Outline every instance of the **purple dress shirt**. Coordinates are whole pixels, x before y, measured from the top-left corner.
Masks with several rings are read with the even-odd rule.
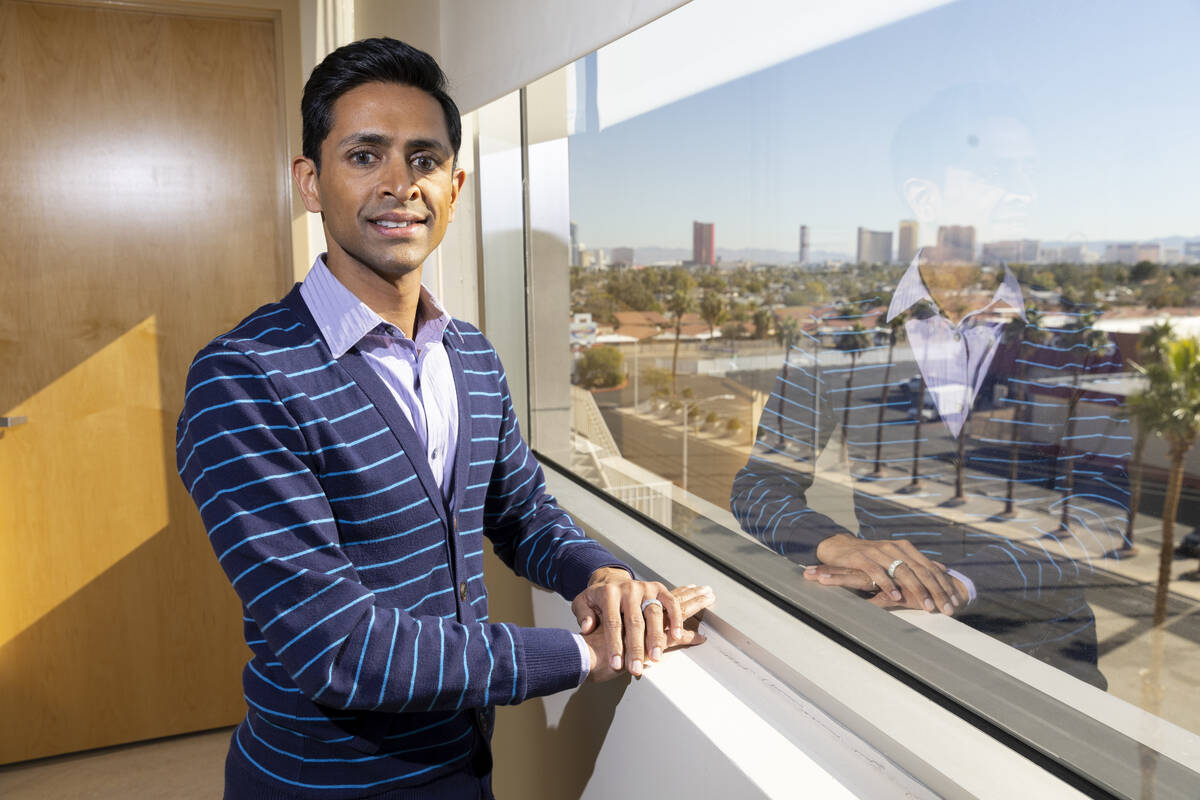
[[[386,321],[349,291],[328,269],[322,255],[318,257],[299,290],[335,358],[339,358],[356,345],[372,369],[386,385],[425,448],[429,466],[446,501],[451,501],[450,484],[453,470],[458,428],[458,405],[454,378],[442,337],[451,320],[427,288],[422,285],[418,311],[419,326],[414,340]]]
[[[1004,278],[988,304],[967,314],[956,325],[940,313],[906,320],[905,327],[916,361],[941,418],[953,436],[957,438],[987,374],[1003,335],[1004,321],[980,318],[1001,303],[1009,304],[1024,321],[1025,307],[1020,288],[1013,273],[1005,266]],[[936,309],[935,302],[919,273],[919,251],[898,283],[886,316],[888,322],[921,301],[926,301]]]
[[[983,315],[1003,302],[1014,309],[1025,320],[1025,304],[1016,278],[1006,264],[1004,277],[989,303],[968,313],[956,324],[939,312],[905,321],[905,329],[927,390],[933,398],[941,418],[954,437],[958,437],[987,374],[1003,335],[1004,321],[984,319]],[[887,322],[923,301],[935,309],[937,305],[920,275],[919,251],[897,284],[886,316]],[[973,581],[961,572],[951,569],[949,574],[963,582],[968,590],[968,603],[976,598],[976,589]]]

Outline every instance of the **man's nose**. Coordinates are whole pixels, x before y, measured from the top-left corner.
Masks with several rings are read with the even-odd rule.
[[[420,193],[415,177],[413,168],[405,161],[392,161],[382,173],[379,188],[381,195],[394,197],[401,202],[417,198]]]

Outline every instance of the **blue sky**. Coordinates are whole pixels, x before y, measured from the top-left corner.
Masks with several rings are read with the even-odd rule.
[[[718,248],[796,249],[797,225],[809,224],[812,248],[852,252],[856,226],[895,231],[899,220],[914,216],[892,177],[891,142],[899,124],[943,90],[961,84],[1001,85],[1021,102],[1019,114],[1036,154],[1031,166],[1034,199],[1022,228],[1025,236],[1046,240],[1152,239],[1172,235],[1200,236],[1200,2],[1189,0],[1138,3],[1114,2],[964,0],[855,37],[692,96],[600,131],[571,136],[571,214],[586,245],[690,247],[692,220],[714,221]]]

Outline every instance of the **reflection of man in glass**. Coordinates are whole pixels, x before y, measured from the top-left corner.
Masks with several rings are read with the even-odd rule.
[[[1120,360],[1094,332],[1088,312],[1065,312],[1058,328],[1039,322],[1010,269],[977,264],[975,233],[985,241],[1019,236],[1034,195],[1028,167],[1034,150],[1027,130],[994,93],[963,87],[945,93],[900,126],[893,147],[898,186],[922,226],[938,226],[938,245],[922,249],[895,283],[891,298],[848,299],[828,314],[816,315],[807,340],[790,349],[760,421],[755,450],[734,481],[730,506],[744,528],[771,548],[806,565],[805,578],[870,593],[876,605],[941,611],[1095,685],[1106,685],[1098,669],[1094,617],[1082,591],[1092,560],[1120,545],[1127,497],[1124,476],[1111,444],[1128,438],[1127,424],[1116,417],[1117,400],[1091,378],[1119,367]],[[809,505],[808,496],[847,479],[842,471],[817,473],[816,460],[839,427],[853,491],[857,530],[848,529]],[[885,339],[891,322],[907,343],[891,348]],[[822,347],[821,334],[832,335],[837,348]],[[877,341],[863,335],[862,329],[879,331]]]

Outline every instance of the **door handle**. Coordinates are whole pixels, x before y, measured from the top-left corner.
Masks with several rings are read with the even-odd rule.
[[[0,428],[13,428],[27,423],[27,417],[23,416],[0,416]]]

